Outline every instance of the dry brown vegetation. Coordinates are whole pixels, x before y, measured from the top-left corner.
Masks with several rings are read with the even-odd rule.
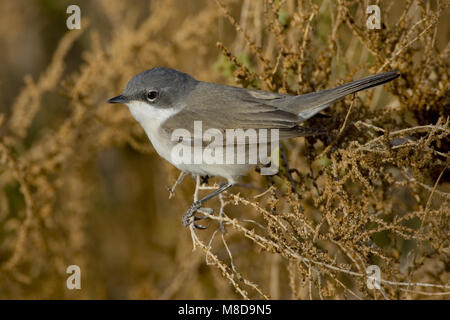
[[[1,1],[3,17],[0,27],[2,69],[0,86],[2,91],[0,126],[0,298],[177,298],[398,299],[449,298],[450,186],[448,179],[450,117],[449,71],[449,7],[446,1],[373,1],[381,6],[383,29],[367,30],[365,9],[369,1],[250,0],[238,1],[110,1],[80,2],[83,18],[82,31],[65,30],[65,2],[35,1]],[[402,77],[384,86],[348,97],[326,111],[332,117],[311,119],[306,126],[327,128],[329,135],[284,141],[281,173],[268,179],[252,171],[242,187],[235,187],[209,204],[217,210],[205,232],[182,227],[181,218],[192,200],[202,189],[190,177],[178,186],[171,201],[167,187],[173,184],[179,172],[155,154],[143,131],[123,106],[106,104],[105,100],[121,92],[128,79],[138,72],[157,66],[168,66],[189,73],[198,79],[297,94],[320,90],[373,73],[397,69]],[[65,287],[67,265],[78,264],[82,271],[82,290],[69,291]],[[381,290],[367,289],[366,268],[378,264],[382,278]],[[224,235],[219,231],[220,221],[227,228]]]

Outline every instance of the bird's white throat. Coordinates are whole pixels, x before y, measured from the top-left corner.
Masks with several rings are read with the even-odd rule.
[[[160,156],[170,161],[170,147],[168,146],[168,142],[171,138],[165,135],[164,134],[161,129],[161,125],[169,118],[177,112],[174,107],[168,108],[158,108],[141,101],[132,101],[126,104],[134,118],[138,121],[145,131],[154,147]]]
[[[144,102],[140,101],[131,101],[126,104],[129,108],[132,115],[143,127],[147,131],[148,127],[158,127],[165,121],[177,112],[173,108],[158,108]]]

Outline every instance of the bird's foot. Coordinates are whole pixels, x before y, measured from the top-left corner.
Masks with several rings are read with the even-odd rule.
[[[183,215],[182,222],[184,226],[187,226],[193,224],[195,228],[200,229],[206,229],[207,227],[200,225],[195,222],[196,221],[208,218],[207,216],[196,216],[194,215],[198,212],[200,213],[211,214],[213,213],[213,209],[209,208],[203,208],[201,207],[202,203],[199,201],[195,201],[189,208],[184,216]]]

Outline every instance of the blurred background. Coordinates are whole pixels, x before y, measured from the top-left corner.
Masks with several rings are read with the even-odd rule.
[[[374,1],[381,7],[382,29],[369,31],[366,26],[368,1],[293,0],[279,1],[248,0],[236,1],[129,0],[125,1],[5,0],[0,2],[2,17],[0,27],[0,299],[217,299],[270,297],[275,299],[448,298],[449,266],[449,214],[448,151],[450,10],[447,1]],[[207,231],[196,232],[201,240],[212,248],[215,259],[206,260],[207,250],[194,249],[190,231],[182,225],[181,218],[193,199],[194,180],[187,176],[170,200],[168,190],[180,172],[156,154],[144,133],[123,105],[107,105],[106,100],[121,93],[128,80],[137,73],[158,65],[178,69],[200,80],[299,94],[327,88],[380,71],[399,69],[403,76],[394,83],[345,99],[328,112],[333,118],[309,121],[310,126],[326,126],[331,137],[297,138],[285,144],[287,162],[277,177],[266,178],[253,171],[244,181],[247,186],[235,187],[228,194],[227,214],[269,242],[256,241],[229,225],[225,236],[215,232],[219,224],[211,220]],[[379,264],[385,277],[398,282],[430,282],[438,287],[401,289],[393,284],[380,293],[363,288],[366,280],[299,260],[290,253],[363,274],[367,265]],[[410,141],[407,147],[391,150],[388,136],[365,146],[379,148],[377,152],[360,153],[359,147],[382,135],[414,127],[407,137],[395,136]],[[73,3],[81,7],[81,30],[66,29],[66,8]],[[82,273],[81,290],[66,289],[66,267],[78,264]],[[219,200],[210,201],[217,213]]]

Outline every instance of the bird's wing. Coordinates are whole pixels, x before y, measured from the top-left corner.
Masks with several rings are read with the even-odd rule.
[[[193,133],[194,121],[202,121],[202,130],[213,128],[221,130],[232,129],[260,129],[264,128],[269,129],[286,129],[291,128],[297,125],[301,119],[296,114],[282,109],[268,103],[271,101],[284,98],[284,95],[256,90],[251,90],[208,83],[200,83],[184,102],[184,107],[177,113],[165,121],[162,125],[163,129],[169,132],[177,128],[183,128]]]
[[[186,129],[190,134],[191,140],[201,141],[205,144],[203,133],[209,129],[215,129],[220,131],[225,138],[225,129],[279,129],[279,139],[310,135],[320,131],[302,127],[298,125],[304,121],[304,117],[279,106],[280,102],[293,98],[292,96],[257,90],[252,90],[201,82],[185,101],[184,107],[180,111],[169,118],[160,127],[169,135],[176,129]],[[201,121],[201,130],[194,132],[195,121]]]
[[[188,129],[194,139],[203,139],[203,136],[196,137],[194,133],[194,121],[201,121],[203,131],[210,129],[217,129],[223,132],[227,129],[279,129],[281,138],[310,135],[315,132],[298,125],[328,107],[335,102],[350,94],[389,82],[399,76],[396,70],[375,75],[348,83],[335,88],[297,96],[286,95],[258,90],[251,90],[229,86],[203,82],[199,82],[184,101],[184,107],[177,113],[165,121],[162,125],[162,129],[169,133],[178,128]]]

